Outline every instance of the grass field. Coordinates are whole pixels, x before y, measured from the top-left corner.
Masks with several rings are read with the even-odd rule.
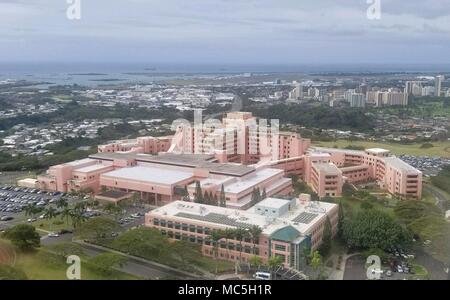
[[[73,227],[69,220],[68,224],[66,219],[61,219],[59,216],[51,220],[41,219],[40,219],[32,223],[31,223],[38,231],[39,233],[43,232],[40,230],[55,232],[61,231],[63,229],[72,229]]]
[[[29,280],[63,280],[67,279],[66,275],[66,271],[69,266],[62,257],[47,251],[45,247],[30,253],[23,253],[15,251],[17,255],[13,267],[18,269],[24,272]],[[85,265],[87,257],[81,255],[81,279],[88,280],[129,280],[140,279],[134,276],[114,269],[110,274],[101,273]],[[0,250],[12,247],[11,246],[9,241],[0,240]]]
[[[19,254],[15,267],[16,267],[24,271],[29,279],[50,280],[63,280],[67,279],[66,275],[66,271],[69,265],[64,263],[59,257],[53,257],[54,255],[47,253],[41,249],[38,252],[30,254]],[[84,267],[83,260],[82,258],[81,267],[81,280],[117,280],[121,279],[126,280],[138,279],[135,276],[118,271],[111,272],[111,275],[106,275],[93,271],[89,268]]]
[[[398,155],[402,154],[406,154],[418,156],[437,156],[446,157],[450,158],[450,142],[432,142],[434,147],[429,148],[425,149],[421,148],[422,144],[408,144],[408,145],[396,143],[383,143],[379,142],[359,141],[338,140],[336,141],[331,141],[327,142],[321,141],[313,142],[313,146],[326,147],[332,147],[344,148],[348,146],[360,146],[366,148],[384,148],[390,150],[394,154]]]

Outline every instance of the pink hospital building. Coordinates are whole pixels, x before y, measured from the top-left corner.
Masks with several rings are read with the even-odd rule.
[[[286,175],[295,175],[309,185],[319,197],[339,197],[342,193],[342,187],[345,182],[352,183],[375,181],[379,187],[393,194],[420,200],[422,192],[422,173],[385,150],[376,148],[359,151],[343,149],[312,147],[309,139],[303,139],[299,134],[290,132],[278,132],[274,127],[259,131],[256,117],[247,112],[233,112],[226,115],[220,124],[199,126],[184,123],[176,127],[174,136],[160,137],[141,137],[136,139],[116,141],[98,147],[98,153],[81,160],[53,166],[43,175],[38,176],[38,186],[43,189],[65,192],[85,190],[89,190],[97,194],[106,189],[127,192],[136,192],[151,203],[164,204],[181,199],[186,187],[191,197],[194,193],[196,182],[200,183],[202,190],[218,195],[223,185],[225,190],[227,207],[244,210],[249,208],[253,189],[258,188],[266,191],[267,196],[286,195],[292,191],[292,181]]]

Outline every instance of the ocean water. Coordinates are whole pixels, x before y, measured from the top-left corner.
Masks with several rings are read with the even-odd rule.
[[[36,82],[47,82],[41,86],[56,85],[70,85],[75,84],[87,86],[95,86],[105,84],[136,83],[148,83],[164,79],[203,77],[231,74],[252,73],[300,73],[304,74],[319,73],[367,73],[396,72],[432,74],[450,72],[450,65],[379,65],[361,64],[357,65],[345,64],[301,65],[192,65],[184,64],[162,65],[147,63],[75,63],[71,64],[55,63],[0,63],[0,80],[12,79],[17,80],[24,80]]]

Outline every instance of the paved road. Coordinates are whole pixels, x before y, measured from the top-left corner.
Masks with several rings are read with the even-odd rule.
[[[428,184],[425,184],[424,187],[425,190],[432,194],[435,198],[437,202],[436,204],[441,210],[445,211],[446,207],[446,204],[450,199],[447,198],[445,194],[444,194],[438,189]]]
[[[367,278],[365,266],[365,260],[362,256],[358,255],[354,255],[356,256],[349,257],[347,260],[345,265],[345,269],[343,279],[346,280],[366,280]]]
[[[446,272],[445,274],[444,268],[445,270],[445,265],[441,262],[435,259],[429,254],[424,251],[421,247],[417,247],[414,249],[415,255],[415,262],[425,267],[427,270],[431,279],[436,280],[444,280],[448,279],[448,276]]]
[[[243,107],[243,103],[242,98],[238,95],[236,95],[233,104],[232,102],[232,106],[231,111],[241,111]]]

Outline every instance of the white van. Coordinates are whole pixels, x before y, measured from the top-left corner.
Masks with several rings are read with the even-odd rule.
[[[271,279],[271,274],[266,272],[257,272],[252,276],[257,280],[271,280],[272,278]]]

